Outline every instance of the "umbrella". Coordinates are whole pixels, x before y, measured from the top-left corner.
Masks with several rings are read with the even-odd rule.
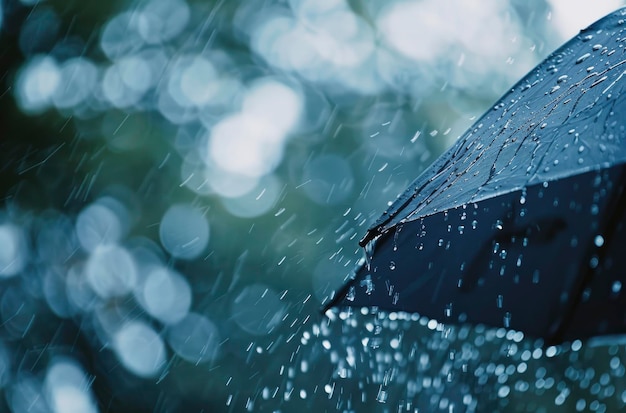
[[[626,261],[621,254],[626,254],[626,26],[626,9],[621,9],[591,25],[561,47],[523,78],[409,186],[367,232],[359,244],[366,248],[366,258],[357,267],[352,278],[333,298],[324,310],[337,306],[371,306],[394,311],[416,312],[446,323],[475,323],[518,330],[551,343],[626,332]]]

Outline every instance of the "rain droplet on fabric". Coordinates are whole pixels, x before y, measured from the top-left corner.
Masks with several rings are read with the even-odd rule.
[[[348,292],[346,296],[346,299],[349,301],[354,301],[356,294],[355,288],[354,286],[350,286]]]
[[[577,59],[575,63],[578,64],[582,63],[584,61],[589,57],[592,55],[590,53],[586,53],[577,58]]]
[[[371,295],[374,290],[374,284],[372,280],[371,275],[368,274],[360,283],[360,287],[365,287],[366,291],[365,292],[366,294]]]

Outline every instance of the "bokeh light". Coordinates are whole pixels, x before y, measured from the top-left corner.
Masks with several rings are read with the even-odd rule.
[[[23,268],[28,258],[28,253],[26,249],[26,245],[22,231],[18,226],[8,223],[0,224],[0,245],[3,246],[0,253],[0,277],[10,277],[19,273]]]
[[[73,360],[60,358],[53,361],[50,365],[46,374],[44,388],[52,412],[57,413],[95,413],[99,411],[89,388],[89,379],[85,374],[81,367]]]
[[[141,377],[153,377],[159,373],[164,366],[166,361],[166,352],[163,340],[159,334],[147,324],[139,321],[129,321],[122,326],[115,334],[113,338],[113,347],[119,359],[123,366],[135,374]]]
[[[99,74],[98,69],[94,63],[87,59],[80,57],[69,59],[61,64],[59,76],[60,75],[59,86],[52,98],[54,105],[61,110],[66,109],[72,109],[85,103],[90,99],[97,85]]]
[[[231,307],[232,317],[239,327],[248,332],[255,335],[262,335],[270,333],[279,323],[285,313],[286,305],[281,301],[277,292],[270,288],[262,284],[252,284],[244,288],[234,300]]]
[[[36,56],[20,72],[16,86],[16,97],[21,109],[32,114],[42,112],[49,108],[55,93],[61,82],[61,73],[57,63],[52,57],[46,56]]]
[[[187,361],[196,365],[214,360],[219,356],[221,339],[217,328],[213,322],[206,317],[196,313],[188,313],[185,318],[168,328],[167,333],[168,342],[178,356]]]
[[[86,264],[85,273],[88,282],[90,286],[97,295],[103,298],[108,298],[115,297],[129,293],[133,288],[137,280],[137,272],[136,265],[132,256],[126,249],[121,246],[115,245],[106,245],[102,246],[98,246],[91,254]]]
[[[271,211],[276,205],[283,187],[279,179],[274,175],[266,175],[258,181],[258,184],[252,189],[240,196],[234,197],[225,197],[222,201],[227,211],[236,217],[245,218],[251,218],[261,216]]]
[[[585,27],[592,22],[617,9],[625,4],[618,0],[608,0],[597,3],[594,8],[589,8],[585,1],[579,0],[575,0],[566,2],[555,0],[550,0],[551,13],[549,17],[562,38],[568,38],[575,35],[580,29]]]
[[[150,271],[144,282],[142,300],[146,312],[156,319],[168,324],[175,323],[184,318],[187,314],[191,305],[191,289],[186,279],[174,271],[164,268],[156,268]]]
[[[124,234],[124,228],[119,216],[110,207],[103,203],[96,202],[83,209],[78,216],[76,222],[76,233],[79,241],[82,248],[89,252],[93,251],[99,246],[111,244],[118,242]]]
[[[186,204],[178,204],[170,207],[166,212],[161,220],[159,231],[160,240],[165,250],[169,252],[172,256],[183,259],[192,259],[198,257],[205,249],[209,240],[209,225],[205,217],[199,209]]]

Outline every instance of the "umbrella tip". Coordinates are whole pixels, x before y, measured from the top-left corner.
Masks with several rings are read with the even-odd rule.
[[[368,243],[376,238],[386,232],[386,228],[385,230],[382,225],[378,225],[367,230],[367,231],[364,236],[363,236],[359,242],[359,246],[364,247],[369,244]]]
[[[374,236],[371,230],[368,230],[364,236],[358,241],[359,246],[364,248],[374,237]]]

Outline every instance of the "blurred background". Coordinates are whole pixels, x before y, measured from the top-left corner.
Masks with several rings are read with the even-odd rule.
[[[365,312],[328,323],[319,310],[363,255],[356,243],[373,219],[517,80],[579,30],[625,3],[621,1],[520,0],[396,1],[356,0],[114,0],[102,3],[65,0],[1,0],[0,5],[0,396],[1,412],[132,412],[295,411],[446,411],[610,411],[626,404],[622,345],[546,349],[516,334],[472,328],[446,329],[410,315],[393,315],[382,320]],[[450,376],[457,367],[465,378]]]

